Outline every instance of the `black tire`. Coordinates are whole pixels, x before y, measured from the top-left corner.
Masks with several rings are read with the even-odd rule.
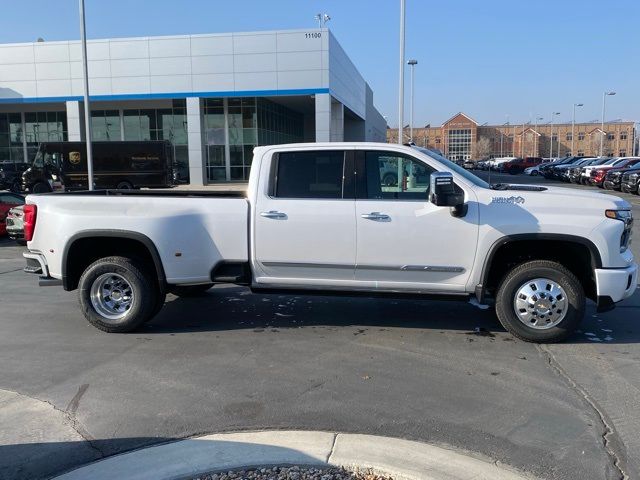
[[[44,193],[51,192],[51,190],[50,186],[46,183],[42,182],[37,182],[39,183],[34,184],[31,190],[32,193]]]
[[[132,259],[124,257],[107,257],[98,260],[93,263],[85,270],[80,279],[78,287],[78,299],[85,318],[95,327],[103,331],[111,333],[124,333],[133,331],[152,318],[158,305],[158,289],[151,277],[139,263]],[[93,304],[91,297],[91,290],[94,283],[106,274],[115,274],[123,278],[131,288],[132,303],[122,318],[111,320],[100,313]]]
[[[386,173],[388,174],[385,174],[382,181],[384,186],[390,187],[395,186],[397,186],[398,182],[397,176],[391,173]]]
[[[512,175],[516,175],[520,173],[520,168],[514,166],[509,168],[508,173]]]
[[[530,176],[538,176],[539,174],[539,172],[535,170],[533,170],[532,172],[531,170]]]
[[[128,181],[124,180],[125,181],[121,181],[116,184],[115,188],[121,190],[125,190],[134,189],[134,187],[132,183]]]
[[[171,293],[177,296],[184,297],[193,297],[202,295],[208,290],[213,287],[213,283],[208,283],[206,284],[195,285],[179,286],[175,286],[171,287]]]
[[[511,334],[520,339],[528,342],[545,343],[553,343],[562,341],[572,334],[583,319],[585,307],[585,296],[583,287],[574,274],[559,263],[545,260],[537,260],[524,263],[516,267],[504,277],[498,289],[496,297],[496,313],[500,322]],[[561,286],[565,291],[568,304],[568,309],[563,319],[555,326],[544,329],[536,329],[526,324],[518,318],[514,304],[516,294],[519,288],[528,281],[540,278],[549,279]]]
[[[17,179],[11,184],[10,189],[10,191],[14,193],[20,193],[21,189],[21,185],[19,181]]]

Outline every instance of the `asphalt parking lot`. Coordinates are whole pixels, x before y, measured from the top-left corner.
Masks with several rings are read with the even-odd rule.
[[[204,433],[264,429],[303,429],[375,434],[425,441],[481,454],[535,475],[548,479],[603,478],[640,478],[640,291],[613,311],[598,315],[590,304],[582,329],[565,344],[538,346],[517,341],[501,328],[492,312],[469,304],[424,301],[256,295],[241,287],[216,287],[200,298],[169,297],[161,314],[137,333],[123,335],[105,334],[88,325],[77,307],[75,292],[37,287],[37,279],[22,272],[21,246],[0,240],[0,389],[43,402],[59,411],[79,436],[67,441],[48,442],[46,432],[35,436],[24,429],[27,419],[0,414],[0,478],[44,478],[89,461],[143,446]],[[491,175],[494,182],[544,182],[541,178]],[[623,195],[633,202],[636,218],[640,218],[640,197]],[[637,242],[631,246],[639,255]]]

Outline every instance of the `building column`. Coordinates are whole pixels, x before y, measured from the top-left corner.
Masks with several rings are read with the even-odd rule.
[[[66,111],[68,135],[68,141],[81,141],[85,140],[84,125],[84,110],[82,107],[83,103],[79,101],[66,101]]]
[[[316,142],[330,142],[331,120],[331,98],[330,94],[315,94],[315,118]]]
[[[343,104],[337,101],[331,101],[331,114],[330,137],[331,142],[340,142],[344,141],[344,108]]]
[[[191,97],[186,98],[187,118],[188,150],[190,185],[204,186],[206,178],[204,157],[203,153],[203,128],[202,103],[200,97]]]
[[[315,118],[316,142],[344,141],[344,107],[342,103],[332,98],[330,94],[315,94]]]

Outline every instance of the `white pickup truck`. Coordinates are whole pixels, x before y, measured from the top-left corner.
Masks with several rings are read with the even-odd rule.
[[[638,267],[628,246],[632,227],[631,205],[618,197],[575,190],[540,186],[490,185],[446,159],[423,149],[400,145],[368,143],[319,143],[256,147],[247,193],[172,191],[103,191],[28,195],[25,208],[26,271],[41,274],[40,285],[59,284],[66,290],[77,290],[82,311],[90,323],[107,332],[129,332],[149,320],[162,308],[167,291],[181,296],[201,292],[220,282],[247,285],[255,292],[337,293],[432,297],[494,302],[498,319],[511,334],[528,341],[553,342],[566,338],[578,325],[584,314],[586,297],[594,300],[602,312],[636,291]]]

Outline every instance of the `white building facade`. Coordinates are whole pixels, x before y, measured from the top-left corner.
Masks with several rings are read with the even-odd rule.
[[[103,141],[132,140],[168,140],[172,142],[177,163],[193,185],[247,180],[254,146],[259,145],[308,141],[386,141],[386,122],[373,105],[373,92],[330,31],[326,29],[278,31],[93,40],[88,42],[89,82],[93,139]],[[80,43],[76,41],[0,44],[0,162],[30,162],[39,142],[84,140],[82,64]]]

